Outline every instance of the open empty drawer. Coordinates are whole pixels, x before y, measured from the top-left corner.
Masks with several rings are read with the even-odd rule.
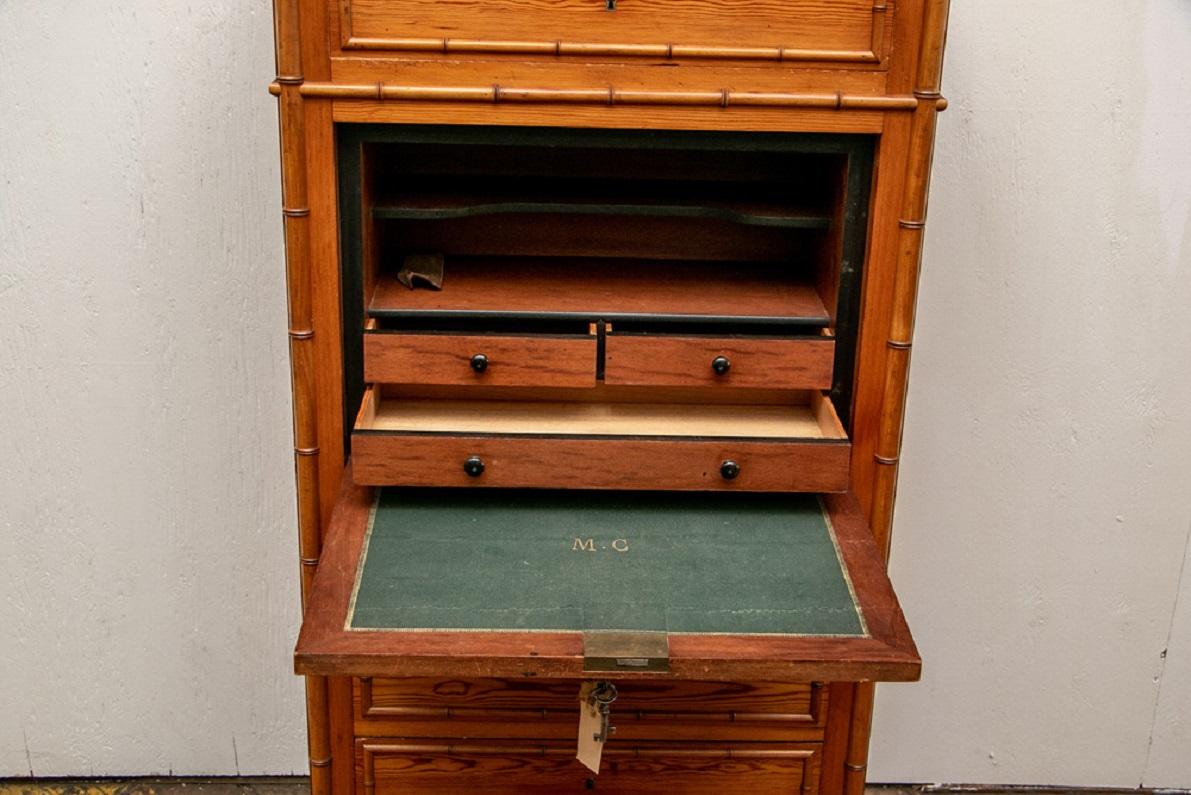
[[[550,487],[556,488],[838,492],[847,489],[850,443],[829,400],[818,393],[808,393],[806,402],[781,405],[678,404],[614,402],[557,402],[518,400],[448,400],[386,396],[375,386],[366,391],[351,442],[355,479],[360,485]]]

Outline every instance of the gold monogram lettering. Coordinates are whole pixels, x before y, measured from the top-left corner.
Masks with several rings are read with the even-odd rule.
[[[626,538],[618,538],[597,542],[594,537],[575,537],[572,544],[571,550],[575,552],[584,552],[613,551],[617,553],[627,553],[630,548],[630,541]]]

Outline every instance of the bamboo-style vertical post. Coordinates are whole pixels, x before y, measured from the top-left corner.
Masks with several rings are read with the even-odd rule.
[[[875,455],[872,525],[878,548],[887,555],[896,488],[917,290],[928,195],[928,186],[939,103],[943,45],[949,0],[929,0],[925,8],[921,48],[914,95],[919,101],[913,117],[907,159],[907,172],[901,208],[890,325],[887,337],[886,367]]]
[[[887,558],[895,497],[921,254],[925,227],[930,173],[937,115],[943,106],[940,95],[942,64],[949,0],[928,0],[924,5],[914,95],[919,102],[913,116],[907,153],[906,176],[898,223],[899,229],[890,324],[886,340],[886,364],[876,444],[871,522],[878,549]],[[849,795],[862,795],[865,785],[875,687],[870,681],[856,686],[852,727],[845,767],[845,792]]]
[[[306,676],[306,690],[310,786],[312,795],[331,795],[331,743],[329,723],[329,708],[327,678],[320,676]]]
[[[875,688],[873,682],[860,682],[854,686],[852,724],[844,767],[844,795],[863,795],[867,778],[867,764]]]
[[[307,188],[304,103],[299,89],[302,83],[298,0],[274,0],[274,10],[282,179],[282,196],[286,254],[298,524],[302,600],[304,605],[321,555],[316,396],[314,374],[314,338],[310,252],[310,215]],[[331,758],[326,679],[322,677],[306,677],[309,759],[312,795],[329,795]]]

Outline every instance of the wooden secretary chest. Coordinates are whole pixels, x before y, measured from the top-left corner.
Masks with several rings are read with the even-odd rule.
[[[939,88],[947,0],[274,0],[280,113],[304,619],[294,661],[306,679],[312,788],[315,793],[494,792],[861,792],[864,783],[874,682],[915,680],[921,663],[885,572],[936,114],[945,107]]]

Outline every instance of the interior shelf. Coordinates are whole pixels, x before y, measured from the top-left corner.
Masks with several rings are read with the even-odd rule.
[[[371,211],[375,219],[418,220],[442,220],[491,215],[531,214],[544,215],[584,215],[701,218],[745,225],[795,229],[825,229],[831,227],[832,217],[827,211],[793,205],[773,188],[753,185],[715,185],[715,196],[700,195],[688,184],[660,183],[636,183],[631,186],[592,184],[577,190],[573,183],[553,181],[530,180],[530,186],[520,179],[516,193],[489,189],[477,190],[473,183],[453,190],[441,180],[434,185],[380,198]]]
[[[462,317],[481,315],[492,317],[683,320],[721,320],[789,325],[822,326],[830,322],[828,311],[813,285],[800,280],[791,264],[749,264],[586,259],[447,257],[442,290],[409,289],[390,276],[379,279],[369,305],[369,316],[380,318],[419,316]]]

